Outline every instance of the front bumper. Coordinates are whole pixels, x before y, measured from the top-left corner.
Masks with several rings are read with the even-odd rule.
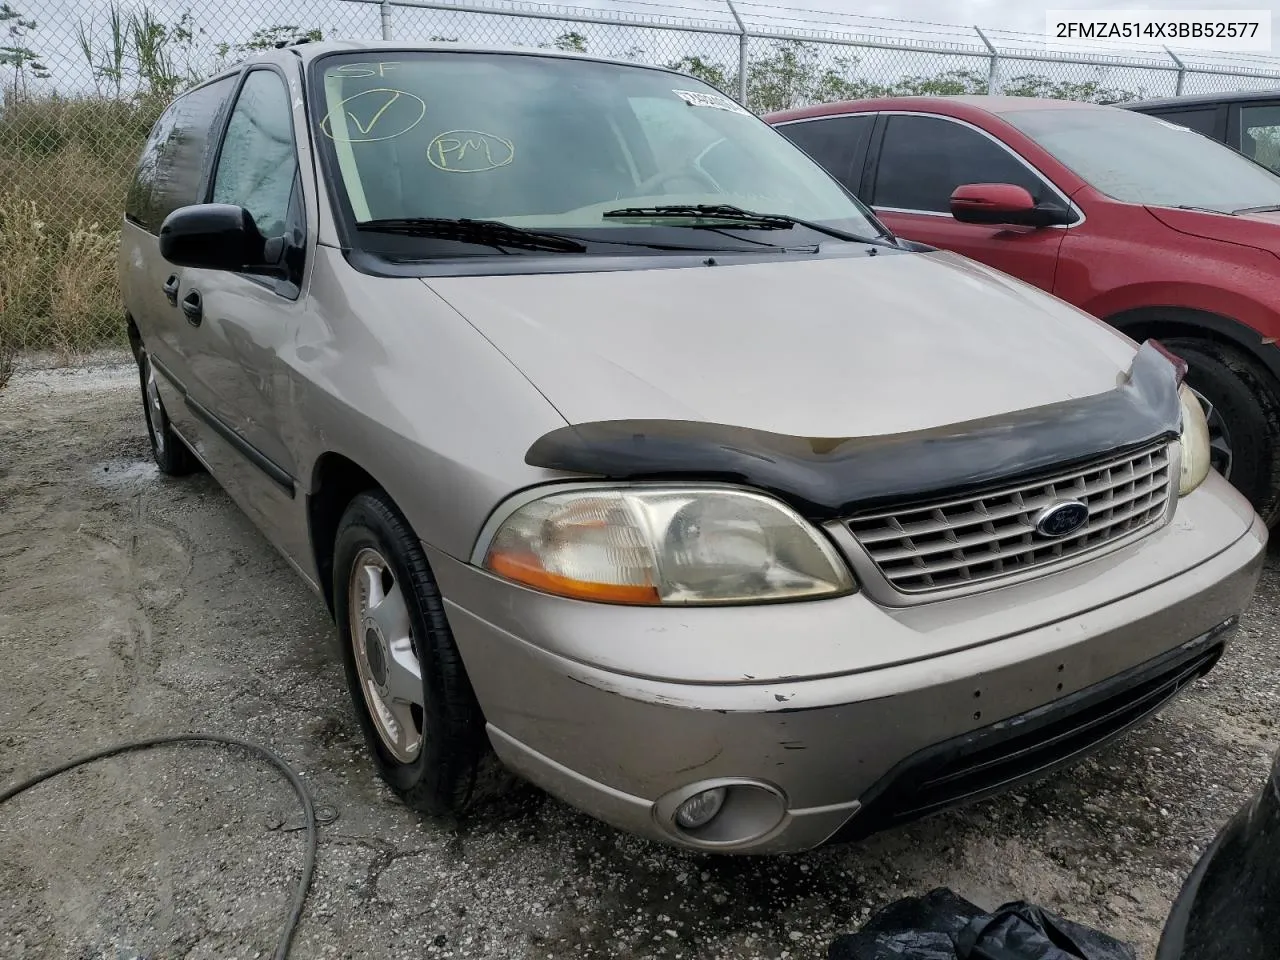
[[[609,607],[536,595],[427,548],[444,596],[449,621],[487,720],[494,749],[509,767],[554,795],[622,829],[668,843],[732,853],[774,853],[808,849],[832,838],[861,834],[997,789],[1072,759],[1130,727],[1211,666],[1232,623],[1252,596],[1264,555],[1266,529],[1222,482],[1183,503],[1173,524],[1129,549],[1040,581],[905,611],[887,611],[863,597],[716,611]],[[673,825],[674,805],[692,789],[746,781],[759,785],[776,799],[725,809],[729,833],[694,836]],[[788,652],[798,672],[811,670],[815,645],[832,665],[878,653],[885,663],[796,679],[781,672]],[[712,617],[731,624],[741,653],[728,664],[721,638],[695,628]],[[923,652],[894,660],[885,646]],[[656,661],[633,653],[655,647],[667,652]],[[686,651],[701,648],[716,655],[690,660]],[[657,672],[677,661],[683,677]],[[601,653],[592,663],[580,654],[590,645]]]

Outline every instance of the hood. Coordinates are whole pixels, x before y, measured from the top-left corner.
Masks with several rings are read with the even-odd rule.
[[[569,423],[626,419],[706,421],[798,436],[852,437],[910,432],[1109,392],[1132,363],[1136,346],[1107,326],[1037,289],[950,253],[912,254],[881,250],[881,254],[717,266],[430,279],[426,282],[507,356]]]
[[[1242,245],[1272,253],[1280,253],[1280,211],[1270,211],[1233,215],[1160,207],[1147,207],[1148,212],[1161,223],[1176,231],[1200,238]]]

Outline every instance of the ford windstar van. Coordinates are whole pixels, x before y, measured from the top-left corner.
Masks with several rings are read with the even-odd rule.
[[[988,793],[1069,762],[1142,721],[1215,664],[1256,583],[1267,533],[1247,501],[1211,469],[1206,414],[1179,361],[1156,341],[1139,344],[1047,294],[968,259],[897,239],[849,192],[779,133],[710,86],[667,70],[550,52],[385,43],[311,43],[268,52],[180,96],[146,142],[128,200],[120,262],[154,459],[170,475],[205,467],[332,610],[353,701],[378,771],[411,807],[435,815],[467,810],[513,773],[620,829],[703,851],[791,852],[863,834]]]

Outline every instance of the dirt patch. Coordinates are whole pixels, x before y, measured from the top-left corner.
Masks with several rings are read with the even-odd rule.
[[[1022,897],[1134,941],[1149,958],[1171,900],[1200,849],[1262,779],[1276,742],[1280,700],[1280,578],[1273,560],[1234,646],[1214,673],[1157,719],[1076,769],[1007,796],[846,847],[772,860],[701,858],[624,836],[533,792],[481,821],[449,825],[416,818],[380,784],[362,750],[326,611],[207,475],[171,481],[150,465],[133,366],[110,354],[69,372],[27,364],[0,399],[0,785],[119,739],[202,730],[257,740],[289,757],[339,819],[322,829],[318,876],[294,951],[295,958],[504,957],[821,958],[831,936],[854,928],[873,908],[903,895],[947,884],[984,907]],[[42,786],[0,810],[0,956],[7,958],[247,958],[269,955],[296,877],[303,845],[290,788],[265,764],[209,748],[178,747],[106,762]]]

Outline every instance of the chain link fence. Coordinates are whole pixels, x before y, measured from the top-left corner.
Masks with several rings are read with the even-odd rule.
[[[1112,102],[1158,95],[1280,87],[1280,60],[1144,50],[1123,57],[1102,53],[1046,53],[1033,36],[1011,32],[787,9],[768,0],[616,0],[605,10],[492,0],[209,0],[177,14],[174,3],[129,0],[0,0],[0,364],[14,346],[51,348],[68,355],[122,337],[121,306],[115,275],[122,198],[139,148],[163,106],[180,90],[261,49],[304,38],[434,40],[569,49],[673,67],[715,84],[759,113],[830,100],[893,94],[999,93]]]
[[[379,7],[342,3],[310,3],[306,0],[214,0],[173,15],[173,4],[71,0],[0,0],[0,366],[13,349],[50,349],[67,358],[102,344],[126,342],[117,277],[118,238],[125,192],[142,144],[165,105],[180,91],[262,48],[308,35],[376,39],[381,36]]]

